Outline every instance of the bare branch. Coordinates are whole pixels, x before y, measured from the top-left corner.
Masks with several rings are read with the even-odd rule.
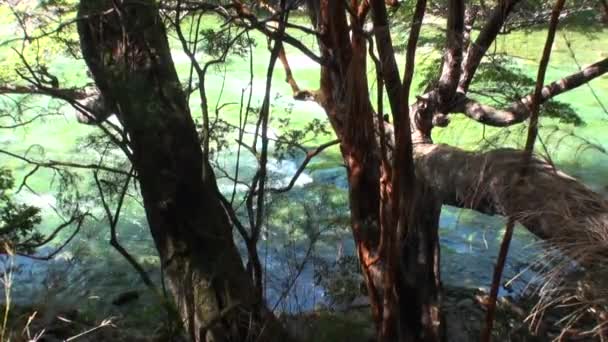
[[[32,123],[43,117],[56,116],[61,115],[57,113],[50,113],[48,114],[41,114],[35,115],[35,116],[24,121],[18,121],[13,124],[9,125],[0,125],[0,129],[13,129],[31,124]]]
[[[439,103],[446,103],[454,97],[461,72],[462,56],[464,40],[464,27],[465,7],[464,0],[453,0],[448,2],[448,9],[447,28],[445,53],[438,87]]]
[[[39,87],[19,85],[0,84],[0,95],[20,94],[25,95],[38,95],[57,96],[68,97],[77,100],[81,100],[86,98],[92,95],[79,88],[72,88],[62,89],[56,88],[40,89]]]
[[[118,126],[106,120],[112,114],[112,110],[106,106],[105,102],[102,96],[95,91],[87,97],[82,101],[78,101],[73,97],[65,94],[53,86],[49,87],[37,74],[30,65],[22,53],[15,51],[21,60],[22,64],[28,71],[30,75],[27,76],[17,71],[17,73],[22,79],[30,84],[31,89],[34,89],[42,94],[65,101],[86,118],[78,121],[85,123],[95,123],[125,154],[132,161],[132,154],[128,147],[128,139],[125,132]],[[116,136],[106,127],[102,123],[110,127],[119,135],[120,139]]]
[[[74,216],[69,220],[63,223],[56,228],[45,240],[40,243],[33,246],[27,246],[30,247],[39,247],[44,245],[48,243],[54,239],[60,231],[70,226],[71,224],[76,223],[76,227],[70,236],[58,247],[55,250],[44,256],[39,256],[19,253],[19,255],[32,259],[37,260],[50,260],[62,251],[73,239],[79,232],[85,219],[90,214],[86,213],[85,214]]]
[[[532,93],[526,96],[503,110],[490,106],[482,104],[461,94],[460,97],[456,100],[456,104],[450,108],[450,112],[462,113],[475,120],[488,125],[500,127],[508,126],[522,122],[528,118],[530,114],[530,107],[532,100]],[[608,58],[606,58],[562,79],[549,84],[542,88],[539,105],[556,96],[585,84],[590,81],[608,72]]]
[[[270,192],[277,193],[281,193],[286,192],[292,189],[300,175],[305,170],[307,166],[313,158],[322,152],[326,149],[339,143],[340,143],[340,140],[336,139],[331,141],[330,141],[319,146],[315,149],[307,152],[305,158],[296,171],[287,186],[281,188],[277,188],[269,189]]]
[[[494,41],[514,7],[520,0],[501,0],[495,8],[488,18],[487,22],[474,43],[469,46],[462,68],[462,72],[458,86],[458,92],[466,93],[476,71],[481,61],[487,50]]]
[[[71,162],[67,162],[50,160],[45,162],[39,161],[34,160],[5,150],[0,149],[0,154],[4,154],[30,164],[41,167],[57,170],[62,167],[67,167],[71,168],[84,169],[101,170],[105,171],[124,175],[128,175],[129,173],[123,170],[107,166],[94,164],[82,164]]]
[[[158,292],[154,284],[148,274],[143,268],[120,243],[117,238],[116,229],[124,200],[132,175],[133,169],[131,169],[123,186],[120,193],[114,214],[112,214],[108,203],[106,200],[97,171],[93,172],[95,182],[100,195],[102,205],[104,209],[110,225],[111,236],[110,239],[110,245],[113,246],[138,273],[146,286],[156,293]]]
[[[2,47],[18,41],[25,41],[32,42],[50,36],[54,34],[59,33],[71,25],[76,23],[77,21],[86,19],[91,17],[91,15],[85,15],[87,16],[82,16],[69,20],[65,22],[58,23],[56,27],[50,30],[45,30],[45,27],[41,26],[36,28],[42,32],[37,35],[29,35],[25,29],[25,25],[20,22],[24,35],[23,37],[11,38],[0,43],[0,47]],[[111,9],[94,15],[107,15],[113,12],[115,9]],[[21,21],[21,18],[13,12],[18,21]]]
[[[324,60],[307,47],[299,40],[285,32],[280,32],[277,30],[272,30],[266,26],[264,22],[259,20],[241,1],[234,0],[234,7],[239,17],[248,21],[251,28],[254,28],[273,40],[279,40],[292,46],[299,50],[311,59],[321,65],[325,65],[327,61]]]
[[[281,46],[278,57],[283,65],[285,71],[286,77],[286,81],[292,89],[294,96],[298,96],[300,93],[300,89],[296,82],[291,69],[283,46]],[[274,16],[279,15],[279,10],[275,8],[265,0],[258,1],[258,5],[267,10]],[[306,29],[306,33],[317,35],[317,31]],[[278,28],[279,22],[271,22],[275,28]],[[285,27],[290,27],[287,22]],[[306,28],[300,27],[304,29]],[[293,25],[290,26],[293,27]]]

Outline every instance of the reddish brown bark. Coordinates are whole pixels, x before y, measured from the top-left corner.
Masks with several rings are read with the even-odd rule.
[[[379,160],[376,151],[376,143],[373,124],[373,113],[369,99],[365,69],[365,40],[355,28],[351,41],[346,20],[346,9],[343,2],[321,0],[319,13],[320,51],[323,56],[331,56],[333,63],[322,66],[321,77],[320,103],[324,108],[337,135],[341,141],[341,151],[347,167],[351,216],[351,223],[354,239],[357,246],[361,264],[372,306],[372,310],[377,326],[382,322],[382,285],[383,271],[381,261],[377,259],[377,249],[379,242],[379,206],[380,202]],[[354,17],[354,25],[361,25]]]
[[[397,70],[384,1],[370,1],[373,14],[382,80],[386,85],[395,122],[396,136],[394,165],[390,165],[382,147],[385,142],[380,137],[378,146],[374,128],[374,112],[369,101],[365,64],[366,42],[361,32],[365,10],[350,14],[350,30],[346,23],[346,8],[340,2],[322,1],[319,19],[321,58],[329,58],[334,62],[322,66],[320,100],[341,143],[341,149],[348,171],[351,224],[369,294],[379,339],[383,341],[438,340],[442,338],[438,304],[439,290],[437,237],[436,232],[440,206],[428,188],[416,196],[408,104],[400,99],[407,95],[413,71],[415,47],[425,5],[424,1],[419,1],[415,35],[409,56],[404,89]],[[412,220],[410,213],[414,205],[425,213]],[[361,9],[364,4],[353,0],[349,7]]]
[[[400,107],[400,117],[394,120],[400,120],[400,131],[395,130],[395,150],[393,174],[394,178],[393,189],[397,196],[393,196],[396,207],[397,227],[399,267],[399,279],[397,283],[400,313],[399,318],[399,336],[401,341],[440,341],[445,339],[445,328],[440,309],[441,288],[439,266],[440,260],[439,249],[438,228],[441,205],[433,191],[424,180],[416,177],[414,170],[412,126],[411,115],[408,101],[414,72],[416,48],[426,6],[426,0],[418,0],[415,8],[412,26],[408,40],[406,55],[406,61]],[[462,2],[456,1],[451,10],[465,10]],[[456,46],[454,58],[458,59],[461,54]],[[455,83],[449,87],[455,90]]]

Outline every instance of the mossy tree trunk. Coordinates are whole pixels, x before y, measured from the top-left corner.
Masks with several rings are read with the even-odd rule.
[[[247,275],[233,240],[231,225],[219,199],[215,177],[201,148],[201,144],[172,60],[165,30],[154,1],[128,0],[120,2],[101,0],[80,2],[78,28],[83,56],[109,108],[113,109],[128,135],[128,146],[132,153],[132,161],[139,183],[149,226],[161,260],[165,280],[190,339],[194,341],[257,341],[289,340],[275,317],[263,306],[262,298],[256,298],[251,280]]]

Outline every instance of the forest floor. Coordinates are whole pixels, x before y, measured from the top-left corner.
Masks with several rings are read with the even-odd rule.
[[[124,327],[120,319],[109,317],[106,322],[87,319],[77,308],[55,312],[50,309],[46,312],[24,307],[13,309],[7,330],[14,332],[11,341],[29,341],[34,336],[41,334],[40,341],[49,342],[65,341],[78,336],[78,341],[103,342],[184,342],[179,334],[172,333],[166,323],[161,322],[146,328]],[[374,329],[368,305],[364,301],[348,309],[338,311],[321,309],[294,315],[280,315],[289,332],[299,341],[306,342],[374,342]],[[485,321],[485,300],[488,294],[479,290],[449,287],[445,289],[443,304],[448,342],[468,342],[478,340]],[[557,315],[550,315],[544,319],[543,323],[533,329],[525,320],[534,302],[529,299],[516,301],[508,297],[502,297],[498,303],[493,335],[494,341],[548,341],[560,336],[561,330],[552,324],[561,318]],[[570,336],[568,340],[589,340]]]

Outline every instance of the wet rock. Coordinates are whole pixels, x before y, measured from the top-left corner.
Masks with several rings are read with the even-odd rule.
[[[112,304],[116,306],[121,306],[127,304],[136,300],[139,299],[140,295],[139,292],[134,290],[135,291],[129,291],[122,293],[112,301]]]

